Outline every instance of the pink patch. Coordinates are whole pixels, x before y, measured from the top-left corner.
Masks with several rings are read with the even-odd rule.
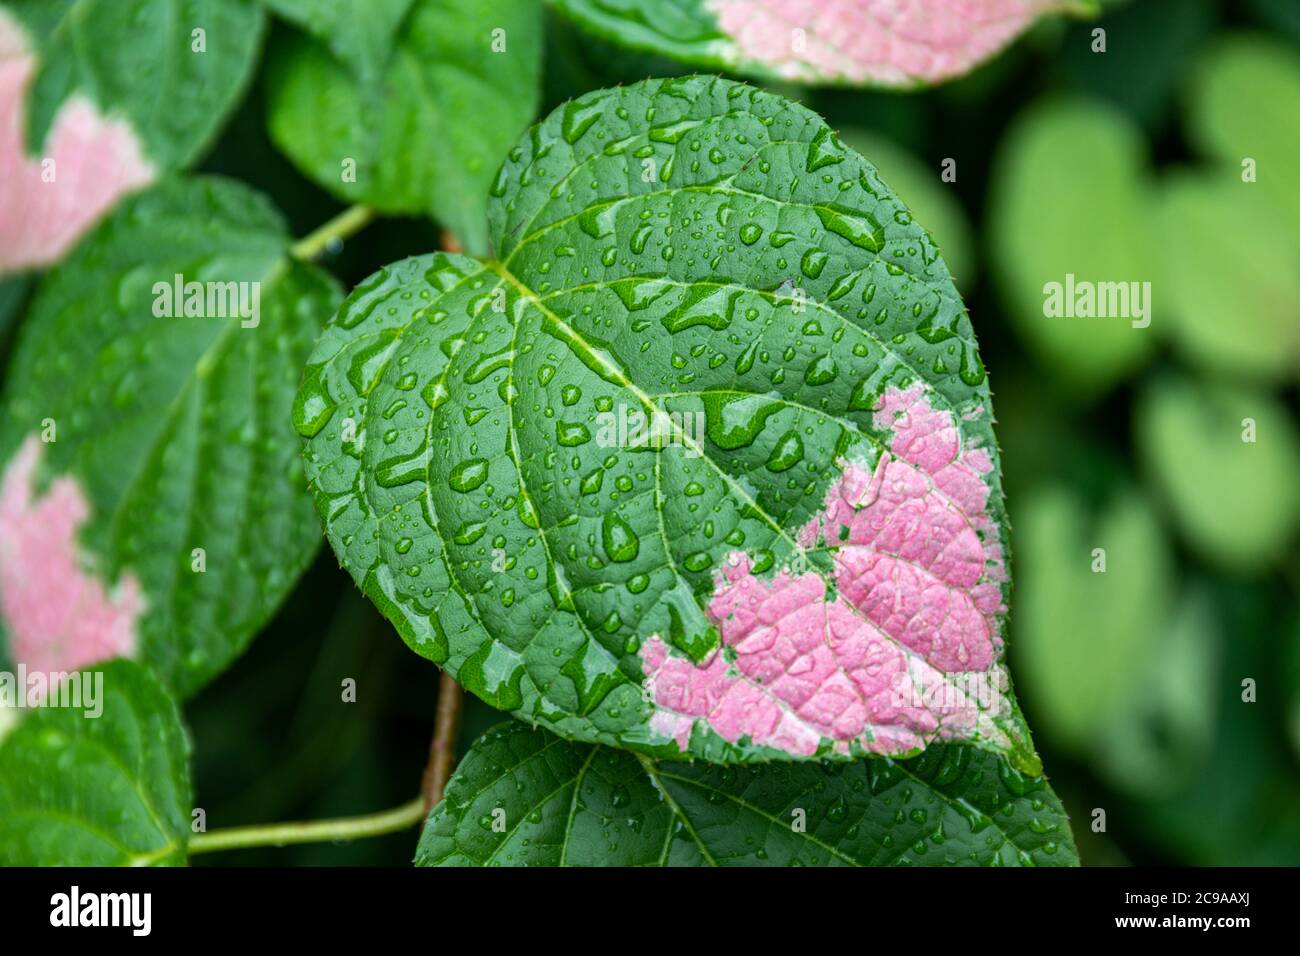
[[[55,262],[124,194],[149,184],[157,173],[145,158],[136,135],[125,121],[104,119],[89,101],[78,95],[64,102],[54,118],[41,156],[28,156],[25,142],[26,90],[38,64],[17,24],[0,9],[0,274]],[[52,160],[53,181],[45,181],[48,176],[43,161]]]
[[[1041,15],[1067,6],[1062,0],[813,0],[705,0],[723,31],[734,39],[742,59],[762,64],[790,79],[831,79],[901,86],[921,81],[933,82],[962,74],[1003,48]]]
[[[724,646],[699,665],[677,655],[656,635],[641,648],[642,667],[656,706],[650,728],[686,748],[695,719],[702,719],[728,742],[745,738],[801,756],[812,755],[825,739],[844,752],[854,740],[869,752],[891,754],[916,749],[935,739],[1006,738],[991,718],[1006,715],[1005,674],[998,663],[1002,643],[998,616],[1006,611],[998,583],[1007,577],[996,529],[986,511],[991,460],[985,449],[964,449],[951,413],[933,409],[919,384],[905,390],[890,388],[878,402],[873,423],[894,436],[873,470],[850,462],[828,492],[823,512],[802,529],[797,539],[806,548],[823,542],[834,551],[836,594],[829,598],[821,574],[780,572],[769,582],[752,575],[748,556],[734,552],[721,573],[709,610],[720,629]]]
[[[34,499],[35,477],[44,446],[35,436],[29,436],[6,468],[0,484],[0,613],[6,626],[11,656],[29,670],[53,673],[73,671],[113,657],[133,655],[136,644],[136,624],[146,605],[136,578],[127,572],[110,595],[101,581],[85,569],[86,561],[76,545],[77,532],[90,515],[90,506],[76,481],[66,474],[55,478],[42,498]]]

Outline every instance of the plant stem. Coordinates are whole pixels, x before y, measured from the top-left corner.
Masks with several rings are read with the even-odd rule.
[[[352,205],[307,235],[292,246],[290,252],[294,258],[302,260],[311,260],[320,254],[333,239],[343,240],[364,228],[375,216],[374,210],[364,205]]]
[[[189,842],[189,854],[261,846],[280,846],[305,843],[350,840],[377,836],[404,830],[421,821],[424,816],[424,797],[417,798],[399,807],[374,814],[309,822],[295,822],[223,829],[194,835]]]
[[[456,743],[460,724],[463,690],[445,670],[440,679],[433,737],[430,746],[429,760],[422,782],[422,793],[426,815],[442,798],[454,764]]]

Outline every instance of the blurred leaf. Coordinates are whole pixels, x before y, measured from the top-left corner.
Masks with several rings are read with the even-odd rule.
[[[1115,788],[1145,795],[1166,793],[1184,784],[1205,758],[1213,738],[1216,709],[1215,682],[1218,678],[1218,633],[1213,605],[1205,591],[1186,588],[1172,609],[1172,617],[1157,635],[1151,659],[1142,676],[1139,688],[1101,729],[1093,762]]]
[[[41,148],[60,111],[73,95],[89,96],[103,113],[125,118],[144,146],[147,157],[162,169],[174,169],[192,162],[210,141],[229,112],[239,103],[255,65],[266,18],[256,0],[139,0],[130,4],[105,0],[61,0],[3,0],[0,15],[12,13],[31,36],[40,65],[28,93],[28,140],[33,155]],[[194,27],[205,29],[203,53],[192,53]],[[108,171],[106,163],[95,169],[102,176]]]
[[[1120,710],[1129,706],[1156,656],[1171,610],[1171,561],[1154,514],[1140,494],[1132,489],[1121,490],[1098,514],[1091,514],[1076,494],[1066,488],[1049,486],[1022,500],[1016,509],[1013,538],[1017,587],[1013,620],[1013,671],[1040,732],[1081,755],[1092,756],[1099,746],[1099,734]],[[1104,558],[1104,571],[1094,571]]]
[[[1107,12],[1102,21],[1072,24],[1066,40],[1059,49],[1059,65],[1068,88],[1081,94],[1099,97],[1126,112],[1147,129],[1156,129],[1167,115],[1169,103],[1182,74],[1185,62],[1214,27],[1216,10],[1213,0],[1181,0],[1172,3],[1143,0]],[[1106,52],[1093,52],[1091,32],[1096,26],[1106,29]]]
[[[627,49],[581,29],[548,4],[546,11],[544,69],[542,75],[545,113],[568,100],[579,98],[594,89],[632,83],[651,77],[668,77],[693,72],[689,66],[656,54]]]
[[[27,300],[31,284],[30,277],[21,275],[0,280],[0,382],[2,382],[5,363],[5,355],[4,346],[7,342],[11,327],[17,324],[18,319]]]
[[[124,196],[154,183],[161,175],[190,164],[206,147],[241,98],[253,73],[266,19],[256,0],[58,0],[3,0],[0,4],[0,127],[0,274],[56,263],[74,246],[77,240]]]
[[[623,751],[570,742],[517,722],[498,726],[477,741],[456,770],[443,801],[430,816],[416,854],[417,866],[687,866],[1078,865],[1065,811],[1043,777],[1023,777],[996,755],[959,745],[939,745],[910,760],[867,759],[845,766],[775,763],[741,770],[702,763],[658,762]]]
[[[371,80],[383,70],[391,53],[397,30],[415,0],[261,0],[273,11],[327,45],[331,54],[347,67],[360,80]]]
[[[1247,0],[1247,5],[1261,21],[1288,36],[1294,41],[1300,43],[1300,5],[1293,0]]]
[[[1286,720],[1286,733],[1295,758],[1300,763],[1300,613],[1294,617],[1286,631],[1284,639],[1284,663],[1288,696]]]
[[[429,213],[452,231],[469,252],[487,253],[485,201],[489,185],[506,152],[535,113],[540,94],[541,8],[537,0],[416,0],[402,21],[382,68],[367,58],[363,73],[336,59],[325,45],[304,35],[289,37],[270,64],[268,119],[272,140],[313,180],[344,200],[369,204],[386,213]],[[345,46],[336,33],[353,29],[350,17],[340,16],[335,25],[335,49]]]
[[[197,177],[171,180],[127,200],[42,281],[23,325],[0,406],[0,462],[5,462],[0,538],[6,538],[4,589],[3,621],[12,658],[34,668],[68,670],[111,656],[142,657],[184,698],[228,665],[271,615],[320,545],[320,526],[306,490],[290,416],[291,396],[312,343],[341,296],[326,273],[289,258],[291,241],[277,212],[263,196],[234,181]]]
[[[984,0],[954,5],[943,0],[914,0],[905,12],[852,0],[815,0],[796,6],[736,0],[550,0],[555,7],[592,32],[632,48],[654,52],[697,65],[765,78],[804,82],[913,88],[963,75],[1011,43],[1040,17],[1065,12],[1091,13],[1095,6],[1088,0],[1032,0],[1010,6]]]
[[[1300,54],[1294,47],[1265,36],[1239,33],[1217,41],[1202,54],[1194,66],[1188,106],[1188,135],[1197,149],[1207,156],[1224,162],[1235,181],[1240,182],[1242,159],[1255,160],[1259,191],[1267,193],[1289,219],[1291,231],[1300,232],[1300,113]],[[1291,0],[1292,9],[1300,10],[1300,5]]]
[[[964,289],[972,288],[976,269],[969,221],[951,186],[941,181],[939,169],[930,169],[923,161],[895,143],[871,131],[855,128],[845,128],[840,131],[841,141],[860,153],[878,169],[883,179],[908,208],[916,221],[923,223],[937,245],[958,285]]]
[[[1210,179],[1202,175],[1172,175],[1161,189],[1155,215],[1156,247],[1159,252],[1159,277],[1155,287],[1155,327],[1174,340],[1175,345],[1198,365],[1213,371],[1275,379],[1300,370],[1300,236],[1266,194],[1234,177]]]
[[[1242,388],[1165,377],[1149,386],[1135,408],[1135,441],[1147,467],[1167,499],[1180,530],[1207,562],[1230,571],[1251,572],[1281,556],[1291,542],[1300,522],[1300,440],[1289,412],[1266,394]],[[1248,418],[1255,433],[1254,442],[1245,440]]]
[[[83,680],[102,673],[102,714],[93,718],[81,708],[43,706],[27,712],[0,748],[0,866],[95,866],[184,865],[190,829],[189,744],[176,703],[147,669],[130,661],[116,660],[82,674]]]
[[[1044,285],[1065,282],[1070,274],[1076,282],[1138,282],[1151,280],[1145,194],[1147,189],[1144,148],[1139,132],[1123,114],[1093,101],[1056,99],[1037,104],[1016,119],[999,148],[994,166],[990,216],[990,255],[1001,292],[1016,330],[1055,375],[1084,397],[1104,391],[1144,362],[1153,347],[1149,328],[1135,328],[1129,318],[1046,316]]]
[[[1216,728],[1208,758],[1177,793],[1133,802],[1111,817],[1115,829],[1127,831],[1129,843],[1163,845],[1176,861],[1198,865],[1294,865],[1300,857],[1300,776],[1281,732],[1285,697],[1278,693],[1279,622],[1294,611],[1267,586],[1240,581],[1220,581],[1213,585],[1215,605],[1221,608],[1223,633],[1231,638],[1221,643],[1221,679],[1213,684],[1215,699],[1205,701],[1217,714]],[[1242,684],[1248,678],[1257,685],[1257,700],[1245,701]]]

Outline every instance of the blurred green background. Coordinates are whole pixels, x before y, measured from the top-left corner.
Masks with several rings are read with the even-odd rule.
[[[1099,21],[1043,23],[1006,53],[962,81],[916,95],[779,87],[821,113],[872,162],[936,237],[966,299],[993,383],[1013,537],[1012,669],[1049,775],[1069,810],[1084,864],[1300,864],[1300,552],[1300,445],[1296,416],[1300,361],[1300,4],[1293,0],[1139,0],[1109,4]],[[374,811],[406,801],[418,789],[434,715],[438,672],[407,650],[324,550],[274,623],[242,660],[187,708],[195,737],[197,801],[210,828]],[[338,205],[294,173],[265,139],[262,90],[256,88],[203,167],[242,178],[272,195],[302,234],[324,221]],[[685,71],[679,64],[614,49],[550,17],[544,110],[592,88]],[[1045,318],[1042,286],[1068,273],[1079,279],[1151,282],[1151,325],[1136,329],[1126,319]],[[294,847],[199,856],[197,865],[407,864],[415,838],[407,833],[351,845]],[[437,247],[440,232],[428,221],[388,221],[369,229],[327,263],[349,284],[396,258]],[[461,748],[502,716],[472,699],[467,702]],[[24,293],[12,283],[0,288],[0,350],[9,306]],[[357,680],[357,703],[341,702],[342,681]],[[1105,29],[1105,53],[1093,52],[1096,28]],[[941,181],[945,160],[955,160],[955,181]],[[1254,182],[1243,181],[1243,160],[1253,160]],[[286,38],[277,25],[266,57]]]

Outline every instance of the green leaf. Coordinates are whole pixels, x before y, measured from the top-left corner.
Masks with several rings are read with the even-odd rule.
[[[116,660],[69,678],[84,689],[98,684],[97,701],[103,711],[94,717],[95,709],[43,706],[27,712],[0,747],[0,866],[95,866],[184,865],[190,828],[191,788],[189,766],[190,745],[175,701],[147,669],[131,661]]]
[[[839,133],[845,144],[870,159],[898,195],[905,198],[909,209],[918,222],[925,224],[940,250],[955,280],[964,288],[972,288],[976,277],[977,261],[972,246],[971,227],[961,203],[950,191],[955,188],[943,182],[939,169],[928,167],[922,160],[883,136],[866,130],[846,128]]]
[[[356,76],[371,80],[381,73],[391,54],[398,29],[415,0],[262,0],[271,10],[303,29],[326,45],[330,53]]]
[[[304,485],[289,413],[303,362],[339,296],[335,283],[320,270],[288,259],[290,239],[277,212],[262,196],[232,181],[205,178],[169,181],[127,201],[42,282],[21,330],[0,408],[0,462],[4,462],[0,505],[0,587],[10,656],[31,668],[69,670],[115,655],[143,658],[183,696],[191,694],[232,661],[276,608],[319,546],[319,525]],[[174,297],[176,279],[196,285]]]
[[[1042,16],[1065,11],[1092,12],[1093,4],[1058,0],[1032,0],[1013,9],[990,2],[965,3],[958,8],[941,0],[919,0],[904,14],[876,0],[813,0],[803,6],[801,18],[791,17],[791,6],[766,0],[550,0],[556,8],[592,32],[623,45],[699,65],[765,78],[827,84],[914,87],[958,77],[997,53]]]
[[[0,112],[6,128],[0,146],[0,275],[47,266],[60,260],[92,226],[123,197],[153,184],[162,174],[190,163],[204,150],[239,98],[252,72],[265,17],[255,0],[143,0],[126,4],[112,0],[11,0],[0,3],[0,52],[5,70],[0,90]]]
[[[1248,188],[1265,192],[1276,205],[1276,212],[1287,216],[1291,231],[1300,230],[1300,174],[1294,158],[1300,154],[1300,131],[1293,119],[1300,111],[1300,56],[1294,47],[1262,35],[1238,34],[1227,36],[1212,46],[1195,62],[1188,106],[1189,137],[1202,153],[1225,164],[1224,172],[1240,183],[1244,160],[1253,160],[1255,183]]]
[[[146,157],[165,171],[188,165],[204,150],[243,93],[252,74],[266,20],[257,0],[141,0],[132,4],[106,0],[4,0],[0,12],[12,14],[25,29],[40,64],[28,93],[27,138],[30,153],[37,156],[59,111],[75,93],[88,97],[101,113],[124,117],[143,144]],[[200,53],[194,30],[204,31]]]
[[[1218,611],[1202,588],[1186,587],[1169,612],[1171,616],[1154,639],[1152,652],[1139,680],[1140,689],[1100,723],[1092,755],[1095,768],[1115,788],[1148,798],[1167,795],[1185,786],[1205,762],[1214,739],[1218,704],[1220,640]]]
[[[1296,42],[1300,42],[1300,8],[1288,0],[1247,0],[1247,5],[1258,19],[1265,24],[1290,37]]]
[[[1083,754],[1096,753],[1099,733],[1141,693],[1149,668],[1160,665],[1159,646],[1172,611],[1172,560],[1153,511],[1136,490],[1124,489],[1095,511],[1064,487],[1047,487],[1019,504],[1015,540],[1018,567],[1015,628],[1015,657],[1036,721],[1055,742]]]
[[[1179,528],[1205,561],[1232,571],[1254,572],[1287,555],[1300,522],[1300,440],[1291,413],[1268,394],[1246,388],[1169,378],[1152,384],[1136,407],[1135,441],[1157,486],[1163,491]]]
[[[1300,368],[1300,234],[1277,202],[1255,184],[1243,183],[1234,172],[1230,177],[1188,174],[1172,175],[1163,185],[1155,209],[1155,235],[1159,258],[1160,313],[1157,325],[1189,359],[1211,371],[1270,379],[1294,376]]]
[[[7,341],[11,326],[16,324],[27,300],[31,284],[28,278],[20,276],[12,278],[0,280],[0,350]],[[4,351],[0,351],[0,369],[3,367]]]
[[[561,107],[519,142],[496,179],[488,211],[496,262],[440,254],[399,261],[358,285],[313,352],[294,411],[317,504],[339,559],[415,650],[443,666],[476,695],[572,739],[723,762],[916,751],[937,738],[971,740],[1037,766],[1001,662],[1008,590],[1003,506],[988,387],[967,313],[932,240],[864,159],[845,147],[818,116],[773,94],[713,77],[685,77],[602,91]]]
[[[538,0],[412,0],[408,5],[389,1],[352,16],[341,10],[327,20],[312,16],[313,32],[330,37],[327,45],[302,35],[292,37],[270,64],[268,123],[273,140],[309,177],[341,198],[392,213],[432,214],[472,252],[487,252],[484,197],[499,159],[534,115],[539,97],[541,26]],[[308,16],[315,4],[277,0],[277,8]],[[377,18],[359,33],[353,19]]]
[[[1106,100],[1138,121],[1152,138],[1162,133],[1168,116],[1170,101],[1184,78],[1186,64],[1218,28],[1218,5],[1215,0],[1182,0],[1178,4],[1127,2],[1109,4],[1102,25],[1111,41],[1102,54],[1097,52],[1093,38],[1089,36],[1091,25],[1062,34],[1052,51],[1054,80],[1067,89]]]
[[[1140,133],[1124,115],[1094,101],[1063,99],[1032,107],[1012,124],[993,163],[994,177],[990,200],[990,242],[995,276],[1013,326],[1023,340],[1076,394],[1097,395],[1128,375],[1147,359],[1153,346],[1153,332],[1125,316],[1085,317],[1078,314],[1048,314],[1048,283],[1115,283],[1150,282],[1152,278],[1144,149]]]
[[[469,750],[425,826],[415,858],[418,866],[829,866],[1078,865],[1066,814],[1044,778],[1020,775],[1001,758],[966,746],[939,745],[917,759],[860,761],[850,765],[779,764],[741,769],[696,764],[662,763],[624,752],[566,741],[515,722],[491,729]]]

